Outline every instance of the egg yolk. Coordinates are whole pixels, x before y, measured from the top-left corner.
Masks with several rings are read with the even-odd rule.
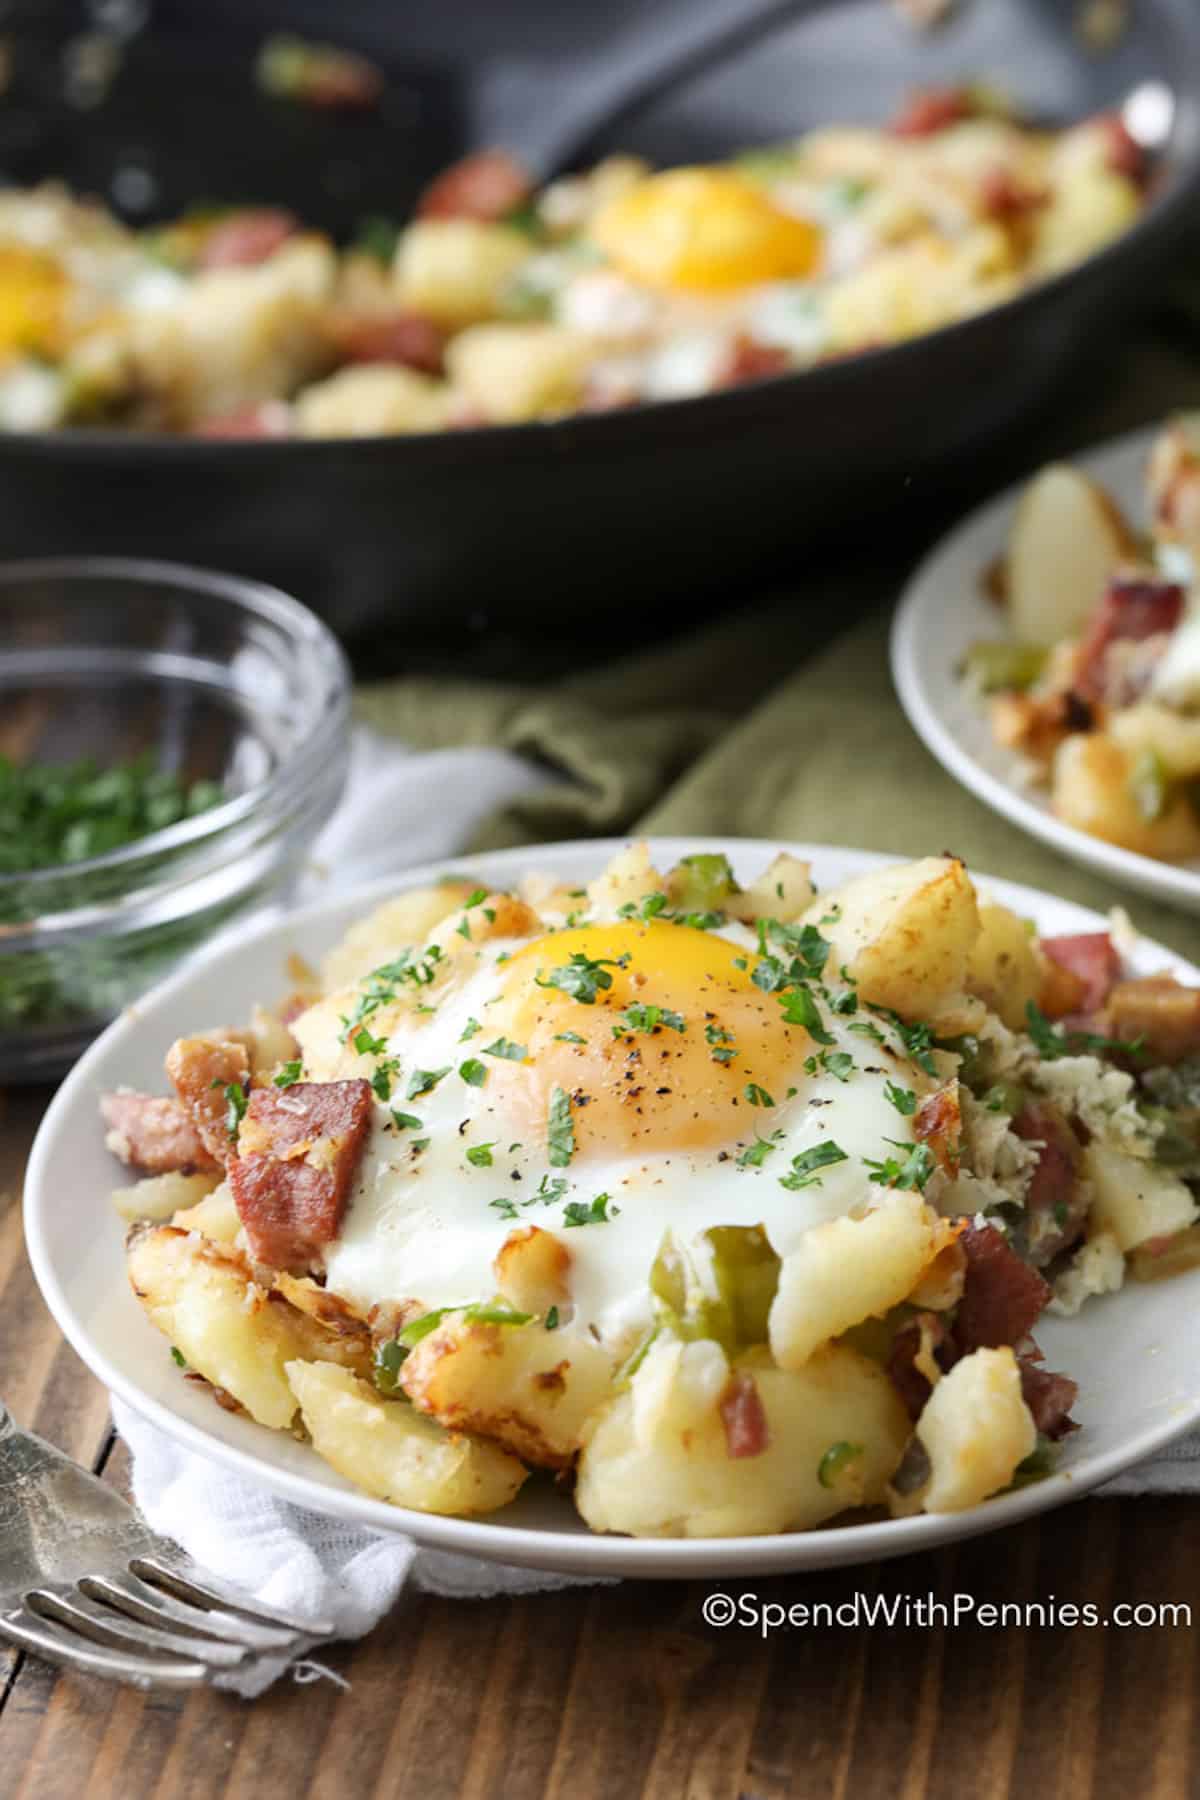
[[[27,351],[54,353],[60,348],[67,285],[65,273],[53,258],[19,244],[0,243],[0,357]]]
[[[806,276],[814,270],[822,247],[819,228],[778,208],[761,190],[733,172],[688,167],[651,176],[604,207],[592,225],[592,237],[623,273],[633,279],[657,287],[715,291]]]
[[[802,1064],[814,1047],[804,1028],[785,1023],[777,997],[763,993],[750,979],[754,957],[740,947],[697,928],[653,921],[573,928],[539,939],[510,957],[502,993],[489,1011],[489,1021],[502,1021],[505,1035],[526,1047],[524,1062],[503,1064],[490,1079],[517,1126],[536,1141],[545,1141],[549,1105],[556,1087],[568,1094],[577,1152],[703,1151],[747,1140],[771,1127],[771,1101],[778,1106],[803,1080]]]

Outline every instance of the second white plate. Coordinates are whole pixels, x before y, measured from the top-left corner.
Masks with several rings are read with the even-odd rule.
[[[1019,758],[994,742],[985,710],[957,673],[972,643],[1004,636],[1004,619],[982,589],[981,575],[1005,549],[1023,482],[969,516],[921,564],[905,589],[891,635],[891,668],[897,693],[912,726],[947,772],[990,807],[1075,862],[1104,875],[1126,889],[1147,894],[1193,913],[1200,913],[1200,865],[1166,863],[1110,845],[1060,821],[1051,810],[1048,799],[1021,782]],[[1144,465],[1155,431],[1140,431],[1070,460],[1104,486],[1133,520],[1141,518]]]

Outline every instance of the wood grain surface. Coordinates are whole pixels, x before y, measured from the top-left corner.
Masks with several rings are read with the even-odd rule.
[[[437,1800],[553,1796],[566,1800],[772,1800],[785,1796],[896,1800],[1105,1795],[1166,1800],[1200,1792],[1196,1633],[1184,1623],[1144,1628],[888,1623],[715,1629],[702,1621],[706,1585],[634,1583],[480,1602],[452,1601],[411,1593],[365,1642],[332,1647],[321,1659],[342,1682],[284,1683],[252,1704],[216,1694],[146,1695],[71,1676],[0,1650],[0,1796],[25,1799],[298,1800]],[[1200,1624],[1200,1533],[1194,1500],[1088,1499],[1032,1523],[939,1552],[850,1571],[719,1584],[747,1607],[927,1601],[1090,1603],[1104,1612],[1122,1602],[1186,1603]],[[122,1445],[113,1441],[104,1393],[61,1339],[38,1295],[23,1248],[19,1199],[23,1164],[46,1094],[0,1090],[0,1387],[16,1417],[122,1487],[128,1474]]]

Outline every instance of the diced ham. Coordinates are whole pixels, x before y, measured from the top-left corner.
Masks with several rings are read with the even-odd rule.
[[[1089,1201],[1087,1189],[1080,1177],[1081,1145],[1063,1113],[1049,1102],[1032,1099],[1012,1121],[1012,1131],[1024,1141],[1038,1145],[1038,1157],[1024,1199],[1029,1258],[1036,1267],[1043,1267],[1080,1236]]]
[[[931,87],[913,92],[889,127],[892,135],[903,137],[920,137],[932,135],[971,116],[976,109],[969,94],[964,88],[943,88]]]
[[[372,1108],[372,1093],[368,1081],[357,1079],[324,1083],[297,1083],[286,1089],[260,1088],[252,1090],[229,1173],[231,1191],[254,1258],[274,1269],[302,1273],[319,1264],[322,1251],[338,1234],[350,1188],[361,1157]]]
[[[218,221],[207,234],[200,251],[199,266],[204,269],[256,265],[267,260],[297,231],[298,223],[294,215],[281,209],[265,208],[249,208],[236,211]]]
[[[783,349],[761,343],[746,333],[739,333],[732,343],[728,354],[718,371],[713,385],[717,388],[729,387],[783,373],[792,366],[789,354]]]
[[[887,1365],[889,1375],[912,1420],[918,1418],[932,1390],[931,1378],[917,1364],[929,1355],[944,1374],[958,1361],[959,1352],[944,1319],[933,1311],[922,1311],[902,1325],[894,1336]]]
[[[230,1104],[226,1087],[248,1088],[250,1073],[249,1056],[245,1042],[199,1036],[175,1041],[167,1055],[166,1071],[186,1110],[204,1147],[218,1164],[227,1164],[233,1152],[233,1134],[230,1130]]]
[[[227,440],[251,440],[282,439],[290,436],[292,419],[291,410],[287,402],[280,400],[270,400],[228,413],[214,416],[200,421],[193,427],[190,435],[201,438]]]
[[[1017,224],[1028,218],[1028,215],[1047,203],[1048,195],[1045,189],[1031,188],[1020,184],[1009,169],[1000,166],[984,172],[980,184],[981,198],[985,211],[992,217],[1005,224]]]
[[[208,1153],[187,1111],[178,1100],[127,1090],[121,1090],[101,1096],[100,1111],[107,1128],[106,1147],[125,1165],[147,1175],[211,1171],[218,1167],[217,1160]]]
[[[769,1427],[762,1401],[752,1375],[738,1370],[732,1375],[720,1401],[720,1413],[725,1432],[728,1455],[730,1459],[752,1458],[761,1454],[769,1447]]]
[[[1079,1427],[1068,1415],[1078,1393],[1078,1383],[1065,1375],[1042,1369],[1034,1358],[1023,1354],[1018,1359],[1023,1399],[1033,1418],[1037,1430],[1048,1439],[1057,1440]]]
[[[1077,977],[1076,1001],[1062,1011],[1094,1011],[1102,1005],[1121,973],[1121,960],[1107,932],[1096,932],[1040,939],[1041,950],[1052,962]]]
[[[446,334],[436,323],[419,313],[396,311],[371,313],[342,313],[334,315],[329,322],[329,335],[336,353],[343,362],[400,364],[432,375],[443,374]]]
[[[982,1346],[991,1348],[1015,1344],[1029,1333],[1051,1296],[1051,1288],[1036,1271],[1021,1260],[995,1226],[970,1223],[960,1237],[968,1259],[963,1296],[958,1309],[954,1330],[957,1347],[964,1354]]]
[[[1141,1064],[1175,1063],[1200,1053],[1200,989],[1185,986],[1168,974],[1119,981],[1112,989],[1097,1021],[1106,1035],[1125,1044],[1142,1038]]]
[[[424,191],[417,206],[417,217],[427,219],[466,218],[487,222],[497,222],[524,204],[532,195],[534,184],[529,171],[512,155],[501,149],[489,149],[466,157],[442,172]]]
[[[1118,640],[1141,641],[1173,630],[1181,618],[1184,605],[1184,592],[1179,584],[1141,575],[1114,577],[1093,616],[1080,646],[1077,686],[1086,697],[1103,697],[1106,654],[1110,646]]]
[[[1106,161],[1110,170],[1140,184],[1145,180],[1149,167],[1148,155],[1130,132],[1120,114],[1105,114],[1095,121],[1103,130],[1106,146]]]
[[[929,1145],[940,1168],[952,1177],[958,1172],[961,1111],[957,1079],[952,1081],[921,1099],[914,1117],[914,1137]]]

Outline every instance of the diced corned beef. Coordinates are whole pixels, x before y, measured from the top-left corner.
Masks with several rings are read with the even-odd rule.
[[[1045,1267],[1059,1252],[1078,1239],[1088,1207],[1088,1191],[1080,1176],[1081,1144],[1061,1111],[1048,1101],[1030,1100],[1012,1122],[1013,1133],[1024,1141],[1039,1145],[1038,1158],[1025,1194],[1025,1218],[1030,1259],[1036,1267]]]
[[[1001,166],[984,172],[981,181],[981,196],[984,209],[992,217],[1004,223],[1017,223],[1047,203],[1049,196],[1045,189],[1028,187],[1019,183],[1009,169]]]
[[[229,1125],[229,1098],[225,1091],[229,1087],[248,1087],[250,1072],[249,1054],[243,1042],[204,1036],[176,1040],[167,1054],[166,1071],[192,1121],[204,1147],[219,1164],[227,1164],[233,1153],[233,1143]]]
[[[1168,974],[1120,981],[1113,987],[1097,1020],[1105,1034],[1124,1043],[1143,1039],[1141,1064],[1176,1063],[1200,1053],[1200,990],[1184,985]]]
[[[349,1191],[360,1161],[372,1108],[372,1093],[368,1081],[357,1079],[324,1083],[297,1083],[286,1089],[260,1088],[252,1090],[229,1172],[231,1191],[254,1258],[274,1269],[302,1273],[319,1264],[322,1250],[338,1235]]]
[[[720,1413],[725,1433],[729,1459],[751,1458],[762,1454],[769,1446],[769,1427],[762,1401],[752,1375],[742,1371],[733,1373],[720,1402]]]
[[[1140,184],[1145,178],[1149,167],[1147,155],[1141,144],[1134,138],[1120,115],[1114,113],[1101,116],[1097,121],[1105,133],[1108,168],[1114,172]]]
[[[964,1354],[982,1346],[991,1348],[1015,1344],[1029,1333],[1051,1296],[1051,1288],[1036,1271],[1021,1260],[994,1226],[970,1223],[959,1238],[968,1257],[963,1296],[957,1311],[954,1332],[957,1348]]]
[[[944,1320],[933,1311],[922,1311],[906,1322],[895,1334],[887,1363],[888,1373],[912,1420],[918,1418],[932,1390],[930,1378],[915,1364],[923,1343],[942,1372],[947,1372],[958,1359],[959,1352]]]
[[[219,1166],[205,1147],[187,1111],[178,1100],[123,1089],[101,1096],[100,1111],[107,1128],[106,1147],[127,1166],[149,1176],[174,1172],[189,1173],[214,1170]]]
[[[1174,629],[1182,616],[1184,601],[1183,589],[1179,584],[1143,576],[1118,577],[1113,579],[1092,617],[1081,644],[1076,685],[1086,697],[1103,697],[1106,652],[1117,639],[1139,641]]]
[[[1078,1428],[1077,1423],[1069,1418],[1069,1413],[1078,1393],[1078,1384],[1066,1375],[1042,1369],[1030,1356],[1018,1357],[1023,1398],[1038,1431],[1052,1440],[1057,1440]]]
[[[336,352],[344,362],[398,364],[432,375],[443,374],[446,334],[435,322],[419,313],[397,311],[374,313],[347,313],[336,315],[330,320],[329,334]]]
[[[891,134],[902,137],[919,137],[931,135],[971,116],[976,109],[967,89],[930,87],[912,93],[890,125]]]
[[[786,350],[761,343],[748,334],[740,332],[734,339],[727,356],[717,373],[714,386],[720,388],[739,385],[743,383],[779,374],[791,367],[791,359]]]
[[[1080,984],[1076,1003],[1067,1010],[1093,1011],[1102,1005],[1121,973],[1121,960],[1107,932],[1096,932],[1040,939],[1041,950],[1052,962],[1076,976]]]
[[[204,240],[199,259],[202,269],[258,265],[274,254],[298,229],[295,215],[281,209],[265,208],[249,208],[234,212],[214,225]]]
[[[533,192],[533,180],[528,170],[512,155],[501,149],[490,149],[473,154],[452,165],[436,178],[423,193],[417,207],[417,217],[426,219],[467,218],[487,222],[498,221],[524,204]]]

